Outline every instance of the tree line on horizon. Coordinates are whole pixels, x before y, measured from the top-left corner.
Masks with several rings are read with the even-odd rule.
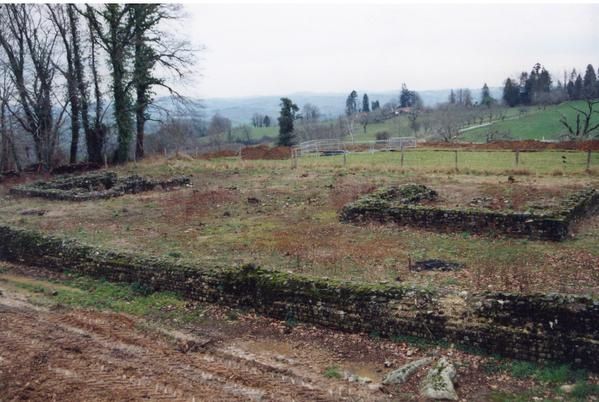
[[[557,80],[557,85],[553,85],[551,74],[539,63],[535,63],[530,73],[522,72],[518,82],[510,77],[505,80],[501,99],[495,99],[492,95],[487,83],[483,83],[478,101],[474,100],[470,88],[451,89],[447,101],[432,107],[425,107],[418,93],[409,89],[404,82],[396,102],[391,101],[381,107],[379,100],[371,102],[367,93],[363,94],[361,98],[356,90],[351,91],[345,100],[345,116],[337,118],[338,126],[345,126],[346,132],[333,137],[348,135],[353,139],[354,124],[361,124],[365,134],[368,124],[381,122],[402,115],[407,117],[411,131],[415,134],[422,129],[448,143],[460,137],[462,129],[477,123],[481,125],[486,121],[504,120],[507,114],[505,108],[520,107],[520,115],[527,113],[526,107],[537,105],[544,106],[570,100],[587,100],[587,108],[583,109],[573,106],[577,113],[575,122],[569,122],[565,116],[561,115],[559,121],[567,130],[566,136],[571,139],[588,138],[590,134],[599,128],[599,124],[594,125],[591,120],[598,112],[592,108],[599,103],[593,99],[599,98],[599,82],[593,66],[588,64],[583,78],[574,68],[570,74],[564,73],[564,81]],[[278,144],[288,146],[295,145],[298,139],[330,138],[326,132],[328,128],[332,133],[333,124],[313,124],[319,119],[306,119],[297,106],[289,98],[282,98],[281,116],[285,122],[284,128],[280,129]],[[488,131],[486,141],[511,138],[511,132]],[[297,133],[293,133],[293,124],[289,123],[289,117],[299,121]],[[387,132],[376,133],[376,139],[388,139],[391,135]],[[314,105],[306,104],[311,109],[315,109]],[[435,125],[434,134],[430,129]]]
[[[570,73],[564,72],[564,76],[563,81],[559,79],[554,87],[551,74],[540,63],[536,63],[533,67],[530,73],[523,71],[518,79],[508,77],[504,83],[503,92],[503,101],[509,106],[559,103],[568,100],[575,100],[594,99],[599,97],[599,82],[597,79],[597,74],[592,64],[588,64],[584,73],[584,77],[574,69]]]

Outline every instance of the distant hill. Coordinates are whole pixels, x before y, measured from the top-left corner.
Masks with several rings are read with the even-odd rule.
[[[290,97],[300,108],[308,102],[318,106],[324,117],[335,117],[344,113],[344,106],[348,94],[332,93],[295,93],[286,95],[231,98],[208,98],[201,101],[204,115],[207,119],[217,112],[230,119],[236,124],[248,123],[254,113],[265,114],[274,117],[278,116],[280,99],[283,96]],[[450,91],[449,89],[418,91],[425,105],[430,106],[447,101]],[[397,100],[400,90],[382,92],[367,92],[371,101],[378,100],[382,105],[392,100]],[[501,98],[501,88],[490,88],[493,96],[497,98]],[[479,99],[480,89],[471,89],[475,101]],[[360,100],[365,91],[358,91]]]

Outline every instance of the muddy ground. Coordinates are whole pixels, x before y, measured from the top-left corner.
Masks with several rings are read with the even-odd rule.
[[[374,334],[348,334],[301,324],[276,321],[244,312],[211,305],[194,305],[189,308],[202,309],[202,320],[178,325],[175,318],[168,323],[121,313],[61,305],[52,301],[54,296],[64,291],[79,291],[61,283],[63,275],[44,270],[2,264],[0,278],[0,401],[25,400],[79,401],[84,400],[183,400],[188,401],[251,400],[294,401],[363,401],[420,400],[418,389],[427,369],[422,370],[401,387],[382,387],[380,383],[385,373],[408,362],[426,356],[447,356],[457,365],[457,392],[463,401],[508,400],[519,397],[564,400],[554,385],[541,384],[531,378],[515,378],[501,369],[507,363],[491,357],[471,354],[451,348],[380,339]],[[360,381],[348,381],[347,376],[360,377]]]

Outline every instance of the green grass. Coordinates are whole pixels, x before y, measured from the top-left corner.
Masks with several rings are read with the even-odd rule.
[[[575,122],[576,112],[570,106],[581,108],[585,105],[583,101],[577,101],[575,102],[567,102],[557,105],[548,106],[544,109],[540,108],[531,108],[528,114],[518,119],[507,120],[494,122],[489,126],[471,130],[464,133],[463,139],[467,141],[483,142],[485,139],[485,134],[491,130],[497,130],[501,132],[509,131],[514,139],[531,139],[542,140],[540,139],[554,140],[559,139],[561,134],[567,131],[565,127],[558,121],[563,113],[571,123]],[[592,121],[599,122],[599,115],[595,115]]]
[[[511,174],[551,174],[558,175],[577,172],[585,172],[587,156],[586,152],[560,151],[521,152],[519,156],[519,162],[516,166],[515,152],[509,151],[457,151],[458,169],[465,173],[487,173],[514,170]],[[299,159],[298,164],[301,168],[312,169],[323,167],[364,167],[370,170],[401,169],[401,156],[399,152],[377,152],[372,154],[368,153],[358,153],[346,155],[344,166],[344,156],[316,157],[305,157]],[[446,170],[455,169],[456,152],[452,150],[441,150],[421,149],[417,148],[404,152],[404,158],[403,169],[428,170]],[[599,151],[591,154],[591,168],[599,167]]]
[[[535,106],[529,108],[526,114],[520,116],[519,107],[507,108],[505,112],[505,119],[492,122],[490,125],[465,131],[459,140],[477,142],[485,142],[487,132],[492,131],[509,132],[513,139],[524,140],[530,139],[541,140],[556,140],[567,131],[559,121],[562,114],[566,116],[571,123],[575,122],[576,112],[570,106],[582,107],[586,104],[582,101],[570,101],[557,105],[551,105],[544,108]],[[404,136],[423,136],[422,131],[415,133],[409,126],[409,122],[407,116],[399,116],[377,123],[368,124],[365,131],[362,125],[356,123],[354,130],[354,140],[361,141],[374,140],[378,132],[387,132],[391,137]],[[276,139],[278,135],[278,126],[268,127],[252,127],[250,136],[252,140],[261,140],[264,136]],[[239,128],[234,128],[232,134],[234,138],[245,139]],[[599,122],[599,115],[595,115],[592,121]],[[485,118],[484,124],[489,121]],[[599,136],[599,131],[594,134]],[[480,124],[476,122],[474,126]],[[348,135],[347,140],[351,139]]]
[[[325,377],[334,379],[338,379],[342,378],[342,375],[338,366],[330,366],[325,369],[324,374]]]
[[[599,384],[592,384],[582,381],[580,381],[575,384],[574,390],[568,395],[578,401],[588,400],[588,398],[592,396],[596,398],[599,394]]]
[[[103,280],[98,280],[87,277],[78,276],[68,280],[49,283],[40,282],[15,282],[15,286],[43,296],[50,298],[52,303],[73,307],[120,312],[142,317],[147,317],[161,321],[192,322],[201,319],[202,311],[196,308],[192,309],[187,309],[187,302],[171,292],[156,292],[141,284],[136,283],[128,285],[108,282]],[[55,287],[56,282],[59,286]]]
[[[515,361],[507,368],[510,374],[515,378],[523,379],[526,378],[533,378],[542,383],[553,384],[562,384],[577,381],[584,381],[587,379],[588,375],[585,370],[579,370],[573,369],[568,365],[547,365],[543,366],[528,362],[522,361]]]

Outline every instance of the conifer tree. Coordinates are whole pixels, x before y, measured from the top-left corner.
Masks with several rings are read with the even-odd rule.
[[[295,144],[294,123],[296,119],[296,114],[299,110],[299,107],[288,98],[281,98],[281,104],[280,117],[278,118],[279,126],[279,134],[278,145],[283,146],[292,146]]]
[[[489,88],[487,84],[488,83],[485,83],[481,91],[481,105],[484,105],[488,107],[495,103],[495,99],[491,96]]]
[[[365,93],[363,96],[362,108],[362,112],[368,113],[369,111],[370,113],[370,104],[368,95]]]
[[[597,87],[597,76],[595,73],[593,66],[589,64],[586,70],[583,81],[584,95],[585,97],[592,98],[599,95],[596,91]]]

